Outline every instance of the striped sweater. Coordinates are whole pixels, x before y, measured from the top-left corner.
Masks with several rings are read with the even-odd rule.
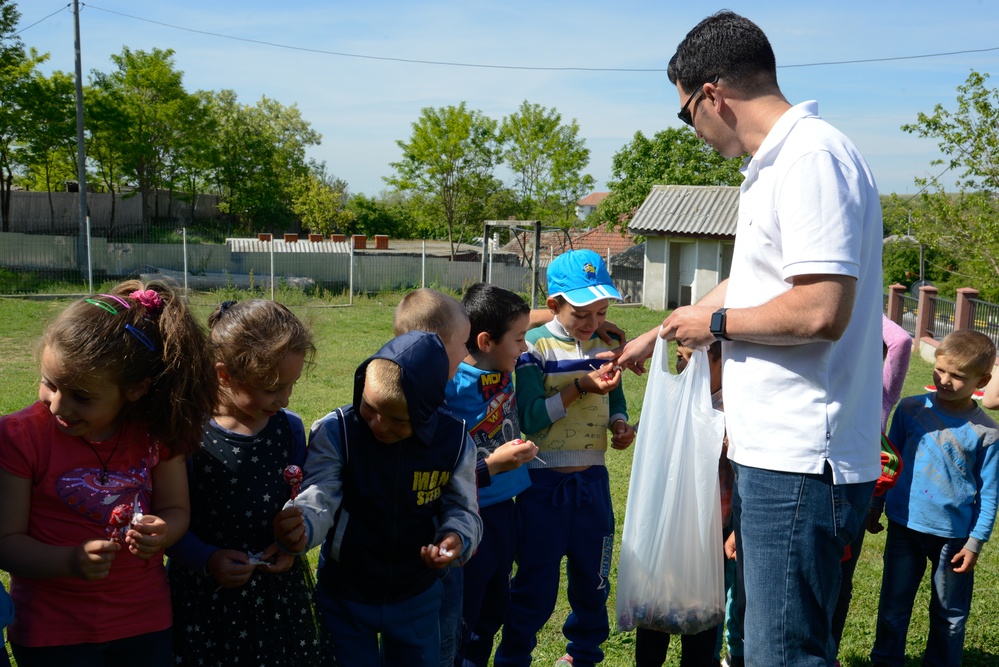
[[[528,351],[521,356],[516,369],[516,393],[521,429],[538,447],[548,468],[595,465],[605,465],[608,426],[618,419],[628,420],[625,396],[620,385],[605,396],[588,392],[565,409],[558,393],[578,378],[589,373],[607,361],[595,358],[597,353],[612,349],[596,335],[584,343],[574,340],[557,321],[553,320],[545,326],[533,329],[527,333]],[[545,467],[540,463],[531,461],[528,467]]]

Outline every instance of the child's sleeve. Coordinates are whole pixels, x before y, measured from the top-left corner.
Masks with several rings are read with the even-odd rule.
[[[540,432],[549,427],[567,414],[559,392],[548,398],[544,384],[544,359],[532,344],[528,343],[528,351],[521,356],[516,369],[516,395],[521,431],[528,434]]]
[[[904,329],[883,315],[882,323],[883,340],[888,349],[883,368],[883,396],[882,429],[885,429],[889,415],[893,407],[900,399],[911,358],[912,339]]]
[[[616,420],[620,419],[627,423],[629,420],[627,409],[627,403],[623,387],[623,383],[618,383],[620,384],[609,393],[609,418],[608,425],[613,424]],[[622,372],[622,381],[623,379],[623,370]]]
[[[458,533],[462,541],[462,550],[458,562],[463,565],[475,552],[482,537],[482,523],[478,513],[475,473],[476,449],[470,437],[466,434],[464,446],[453,474],[445,486],[442,494],[443,520],[435,536],[435,543],[439,543],[448,532]]]
[[[989,430],[989,437],[993,440],[984,446],[979,457],[980,463],[976,472],[976,478],[978,485],[978,498],[972,519],[972,528],[966,548],[976,553],[980,553],[981,545],[990,538],[996,519],[999,496],[999,442],[995,442],[997,430]]]
[[[208,575],[207,567],[210,556],[223,547],[207,543],[192,531],[188,529],[179,540],[165,551],[166,555],[171,559],[195,572]],[[186,464],[189,485],[195,478],[194,464],[192,459],[188,458]]]
[[[342,470],[341,413],[333,412],[316,422],[312,427],[305,462],[302,490],[293,504],[302,508],[308,536],[307,551],[320,544],[333,524],[333,519],[342,501]],[[292,506],[292,500],[285,504],[286,508]]]

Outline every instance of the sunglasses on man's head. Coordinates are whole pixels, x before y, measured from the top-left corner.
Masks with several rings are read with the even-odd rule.
[[[690,105],[694,98],[704,93],[703,84],[701,84],[696,91],[691,94],[676,116],[681,120],[681,121],[689,126],[693,127],[693,122]],[[719,78],[716,74],[711,80],[705,83],[717,84]]]

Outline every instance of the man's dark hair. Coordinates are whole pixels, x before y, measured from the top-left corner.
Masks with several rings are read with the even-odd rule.
[[[746,92],[763,91],[777,87],[775,55],[766,36],[756,23],[730,11],[722,11],[706,18],[688,32],[668,64],[667,75],[672,84],[680,83],[684,91],[692,92],[698,87],[713,80],[717,77],[730,87]]]
[[[485,283],[475,283],[469,287],[461,300],[470,321],[470,333],[466,346],[471,353],[478,350],[476,339],[479,333],[486,332],[493,339],[498,341],[505,335],[517,317],[530,313],[530,306],[517,294],[497,286]]]

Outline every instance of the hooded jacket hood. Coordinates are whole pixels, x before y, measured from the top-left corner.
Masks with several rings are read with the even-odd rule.
[[[355,372],[353,408],[359,416],[362,393],[364,388],[366,368],[373,359],[385,359],[400,365],[402,389],[408,404],[408,410],[414,435],[426,444],[431,444],[438,424],[438,410],[444,403],[449,371],[449,362],[446,349],[438,334],[419,331],[412,331],[392,339],[377,352],[362,363]]]

